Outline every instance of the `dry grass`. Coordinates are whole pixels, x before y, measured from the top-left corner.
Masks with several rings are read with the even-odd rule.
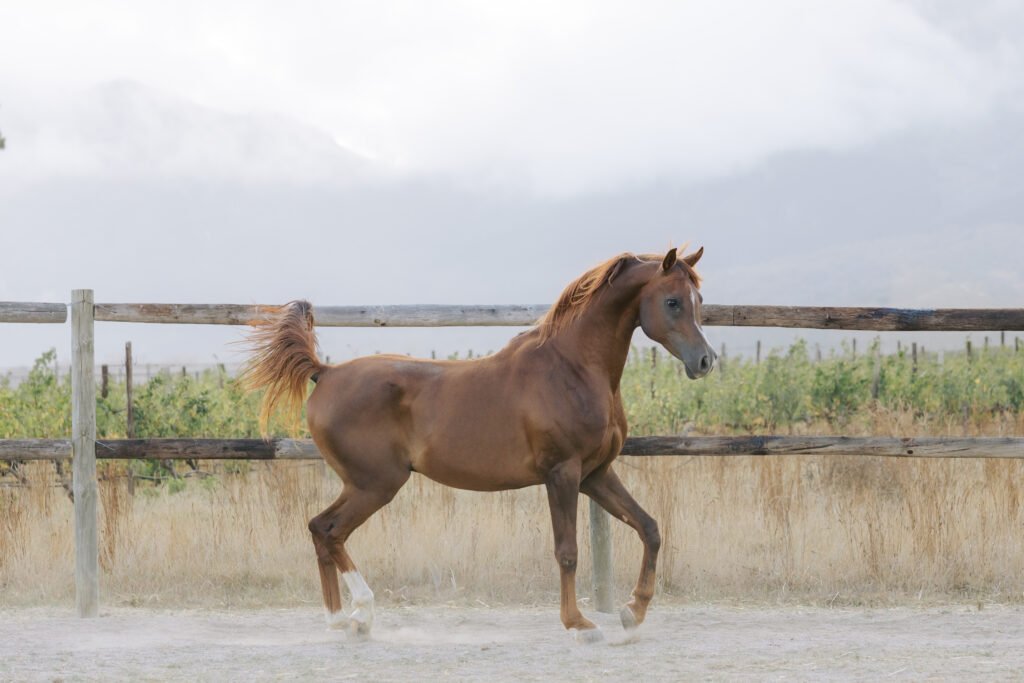
[[[799,601],[829,604],[937,599],[1020,601],[1024,596],[1024,543],[1020,532],[1024,521],[1024,462],[1017,460],[901,460],[810,456],[778,458],[628,458],[617,466],[630,490],[660,522],[664,544],[658,573],[662,599]],[[125,479],[113,475],[101,482],[102,519],[101,536],[102,590],[106,604],[235,606],[319,604],[320,592],[306,522],[338,493],[340,485],[319,463],[254,463],[246,472],[223,475],[208,483],[193,481],[180,493],[141,488],[131,497]],[[390,506],[355,533],[350,543],[352,554],[382,601],[528,603],[554,601],[558,583],[545,496],[540,488],[495,494],[454,491],[415,476]],[[33,486],[0,490],[0,606],[65,603],[73,601],[71,506],[61,489],[53,486],[52,465],[36,464],[27,470]],[[963,424],[920,424],[907,414],[877,411],[847,433],[890,435],[963,433]],[[639,541],[624,525],[614,524],[616,591],[623,599],[633,584],[641,553]],[[581,505],[581,595],[590,582],[586,505]],[[1021,434],[1024,422],[1020,417],[982,426],[985,434]]]

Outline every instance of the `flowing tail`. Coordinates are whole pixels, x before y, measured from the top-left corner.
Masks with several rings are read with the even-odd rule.
[[[259,416],[260,433],[265,438],[269,435],[269,418],[277,407],[283,408],[289,428],[298,431],[302,407],[305,402],[309,380],[316,381],[318,374],[327,367],[318,359],[318,344],[314,329],[312,306],[308,301],[299,300],[269,310],[269,316],[250,322],[255,328],[246,339],[253,355],[247,363],[240,378],[244,386],[250,391],[265,389]]]

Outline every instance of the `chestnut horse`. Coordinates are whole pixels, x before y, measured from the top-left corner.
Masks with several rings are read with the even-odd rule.
[[[274,407],[283,406],[296,424],[311,380],[316,384],[306,404],[309,430],[319,451],[344,484],[340,497],[310,522],[329,627],[366,635],[373,622],[373,595],[344,546],[351,533],[395,496],[414,471],[451,487],[481,491],[495,491],[545,484],[553,526],[555,556],[561,575],[561,621],[581,641],[601,640],[601,631],[578,609],[575,589],[577,500],[580,491],[638,532],[644,548],[639,580],[620,616],[624,629],[633,629],[643,622],[655,587],[655,569],[660,540],[657,524],[627,492],[612,466],[628,432],[619,386],[634,330],[638,327],[682,361],[691,380],[708,375],[717,357],[702,330],[700,280],[694,268],[704,249],[678,259],[674,248],[664,256],[625,254],[611,259],[575,279],[535,327],[515,337],[506,347],[491,356],[465,361],[420,360],[396,355],[378,355],[329,366],[319,361],[311,305],[304,301],[291,302],[257,323],[251,338],[254,354],[243,377],[251,388],[266,388],[260,416],[263,433]],[[337,574],[339,570],[351,594],[353,612],[345,616]]]

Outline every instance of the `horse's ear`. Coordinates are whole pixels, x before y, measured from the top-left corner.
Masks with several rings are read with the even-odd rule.
[[[703,245],[695,252],[687,256],[683,257],[683,261],[692,268],[700,259],[702,255],[704,250]]]
[[[677,248],[673,248],[668,251],[663,260],[662,265],[662,271],[666,273],[674,266],[677,260]]]

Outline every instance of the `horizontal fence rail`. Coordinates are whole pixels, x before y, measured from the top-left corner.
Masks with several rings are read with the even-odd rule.
[[[703,306],[703,324],[710,326],[740,326],[881,331],[1024,331],[1024,309],[901,309],[897,308],[736,305],[708,305]],[[548,310],[549,304],[528,305],[401,305],[379,306],[314,306],[314,316],[319,327],[434,327],[457,326],[531,326]],[[161,304],[97,303],[94,318],[99,321],[175,324],[205,324],[246,325],[274,310],[275,306],[230,304]]]
[[[710,436],[644,436],[627,438],[621,452],[622,456],[780,456],[803,455],[910,457],[925,458],[1009,458],[1024,459],[1024,437],[914,438],[823,436],[742,436],[732,437]],[[187,439],[160,438],[96,440],[96,459],[203,460],[319,460],[321,455],[310,439]],[[71,458],[71,442],[67,440],[0,440],[0,461],[65,460]]]
[[[710,326],[741,326],[878,331],[1011,331],[1024,330],[1024,308],[1008,309],[910,309],[853,307],[768,306],[708,305],[703,307],[703,323]]]
[[[684,456],[772,456],[807,455],[968,458],[1024,458],[1024,437],[990,437],[956,438],[921,437],[901,438],[885,437],[807,436],[741,436],[733,437],[711,436],[691,437],[649,436],[627,438],[622,451],[622,455],[641,456],[667,455]]]
[[[996,309],[904,309],[900,308],[730,305],[709,304],[703,307],[703,324],[710,326],[740,326],[879,331],[1024,331],[1024,308]],[[325,327],[434,327],[457,326],[531,326],[550,308],[545,304],[526,305],[399,305],[377,306],[318,306],[313,308],[317,325]],[[96,303],[95,321],[171,324],[245,325],[268,314],[276,306],[237,304]],[[0,322],[21,323],[62,323],[67,321],[67,305],[58,303],[0,302]]]
[[[316,325],[324,327],[435,327],[458,326],[531,326],[548,310],[549,305],[399,305],[377,306],[314,306]],[[101,303],[96,305],[96,321],[177,324],[204,324],[245,325],[274,311],[278,307],[266,305],[212,304],[111,304]]]
[[[68,313],[66,304],[60,303],[16,302],[0,302],[0,323],[63,323],[67,321]]]

